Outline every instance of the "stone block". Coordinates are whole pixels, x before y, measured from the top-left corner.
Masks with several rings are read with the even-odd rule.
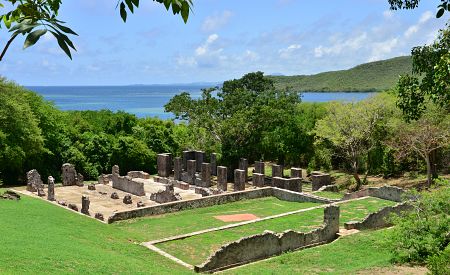
[[[295,167],[291,168],[291,176],[289,177],[294,178],[302,178],[302,169],[300,168],[293,168]]]
[[[176,157],[174,160],[174,180],[180,181],[181,180],[182,166],[182,159],[180,157]]]
[[[201,172],[202,163],[205,162],[206,158],[206,156],[205,152],[201,151],[195,151],[196,168],[196,169],[197,172]]]
[[[245,183],[249,182],[248,181],[248,160],[245,158],[241,158],[239,162],[239,168],[240,170],[244,170],[246,172],[245,175]]]
[[[88,196],[84,196],[83,194],[82,199],[82,204],[81,213],[86,214],[84,215],[89,215],[89,213],[90,201]]]
[[[187,175],[186,182],[191,184],[195,184],[196,172],[196,160],[188,160],[187,163]]]
[[[157,157],[157,166],[158,176],[163,177],[169,177],[171,173],[172,168],[171,159],[171,155],[167,154],[158,154]]]
[[[211,185],[211,167],[210,163],[202,163],[201,170],[201,177],[202,187],[207,187],[208,189]]]
[[[280,165],[273,164],[272,167],[272,177],[283,177],[283,167],[284,166]]]
[[[238,169],[235,169],[234,172],[234,191],[241,191],[245,190],[245,177],[246,171]]]
[[[49,176],[48,179],[48,186],[47,199],[50,201],[55,201],[55,187],[54,178],[51,176]]]
[[[195,151],[183,151],[183,158],[182,156],[183,160],[183,170],[187,171],[187,161],[191,160],[195,160]]]
[[[43,183],[40,175],[36,169],[34,169],[27,172],[27,191],[33,192],[37,192],[38,190],[43,189]]]
[[[218,166],[217,169],[217,187],[218,189],[223,191],[227,191],[227,181],[228,183],[227,176],[227,167],[223,166]]]
[[[311,174],[312,190],[312,191],[316,191],[320,189],[322,186],[331,185],[331,178],[329,174],[322,173],[318,172],[315,172]]]
[[[264,175],[265,173],[265,163],[262,161],[256,161],[255,164],[255,173],[262,174]]]
[[[216,153],[212,153],[210,156],[211,172],[212,175],[217,176],[217,155]]]
[[[265,185],[265,175],[260,173],[253,173],[253,185],[257,187],[264,187]]]
[[[149,179],[150,179],[150,174],[147,173],[143,171],[130,171],[127,173],[127,177],[128,176],[132,178]]]

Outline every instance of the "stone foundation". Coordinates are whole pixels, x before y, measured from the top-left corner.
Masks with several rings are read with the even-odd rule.
[[[133,181],[133,178],[126,176],[120,176],[114,175],[112,178],[112,187],[135,195],[138,196],[144,196],[145,194],[144,187],[144,183],[140,182]]]
[[[331,179],[330,175],[325,173],[319,172],[313,172],[311,175],[312,191],[316,191],[320,189],[322,186],[331,185]]]

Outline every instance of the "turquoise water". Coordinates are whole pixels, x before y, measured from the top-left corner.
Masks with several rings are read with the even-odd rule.
[[[114,111],[122,110],[136,115],[140,117],[155,116],[164,119],[173,118],[173,114],[164,112],[164,106],[173,96],[182,92],[189,92],[193,98],[197,98],[201,96],[201,89],[210,87],[209,86],[195,85],[142,85],[137,86],[38,86],[26,87],[40,94],[47,100],[53,101],[61,110],[95,110],[108,109]],[[325,93],[311,93],[303,93],[302,100],[310,102],[324,102],[333,100],[354,101],[358,101],[366,98],[374,93],[341,92]]]

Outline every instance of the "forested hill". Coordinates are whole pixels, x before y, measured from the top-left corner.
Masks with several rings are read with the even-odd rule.
[[[412,68],[411,56],[403,56],[390,59],[362,64],[347,70],[333,71],[321,73],[313,75],[279,76],[267,76],[274,80],[277,88],[283,88],[287,86],[292,87],[298,91],[307,92],[334,92],[359,91],[364,92],[385,90],[393,87],[397,82],[399,75],[411,72]]]

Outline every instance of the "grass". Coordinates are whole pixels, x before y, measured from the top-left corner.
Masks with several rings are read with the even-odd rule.
[[[329,244],[285,254],[252,264],[229,270],[224,272],[224,274],[354,274],[361,270],[365,270],[369,268],[391,266],[390,259],[391,259],[388,247],[382,243],[388,230],[381,230],[377,231],[368,231],[340,238],[334,242]]]
[[[344,195],[341,193],[335,192],[323,191],[319,191],[321,192],[317,192],[313,193],[313,195],[330,199],[342,199]]]
[[[20,201],[0,200],[0,274],[66,274],[70,273],[103,274],[134,274],[138,273],[157,274],[193,274],[193,272],[133,242],[143,237],[142,232],[133,227],[146,224],[142,220],[137,224],[129,223],[106,225],[86,217],[34,198],[23,196]],[[378,232],[368,232],[347,237],[328,245],[284,255],[227,272],[231,274],[253,274],[258,273],[271,274],[308,273],[332,271],[349,274],[356,270],[388,265],[389,254],[386,249],[380,247],[374,242],[382,237]],[[176,228],[187,224],[176,224],[175,219],[172,228],[165,229],[176,233]],[[157,223],[148,228],[148,230],[160,230]],[[167,215],[168,219],[171,215],[180,218],[178,213]],[[157,219],[160,223],[163,219]],[[151,235],[151,231],[145,234]],[[198,229],[204,226],[199,225]]]
[[[159,239],[171,236],[179,235],[210,228],[222,226],[230,223],[224,222],[214,218],[214,216],[244,213],[248,213],[253,214],[261,218],[278,214],[320,205],[316,203],[303,203],[283,201],[273,197],[266,197],[257,199],[240,201],[226,204],[203,208],[188,210],[157,216],[128,220],[112,224],[115,227],[132,232],[139,237],[136,241],[146,241]]]
[[[315,209],[309,211],[274,219],[254,223],[224,230],[211,232],[198,235],[183,239],[176,240],[158,244],[156,246],[182,260],[195,265],[200,264],[210,255],[224,244],[232,242],[244,237],[262,233],[265,229],[277,232],[282,232],[286,230],[291,229],[302,232],[306,232],[321,225],[323,221],[323,209]],[[385,206],[393,205],[393,202],[375,198],[369,198],[340,204],[341,214],[340,223],[342,227],[345,222],[356,220],[361,220],[368,214],[376,211]]]

